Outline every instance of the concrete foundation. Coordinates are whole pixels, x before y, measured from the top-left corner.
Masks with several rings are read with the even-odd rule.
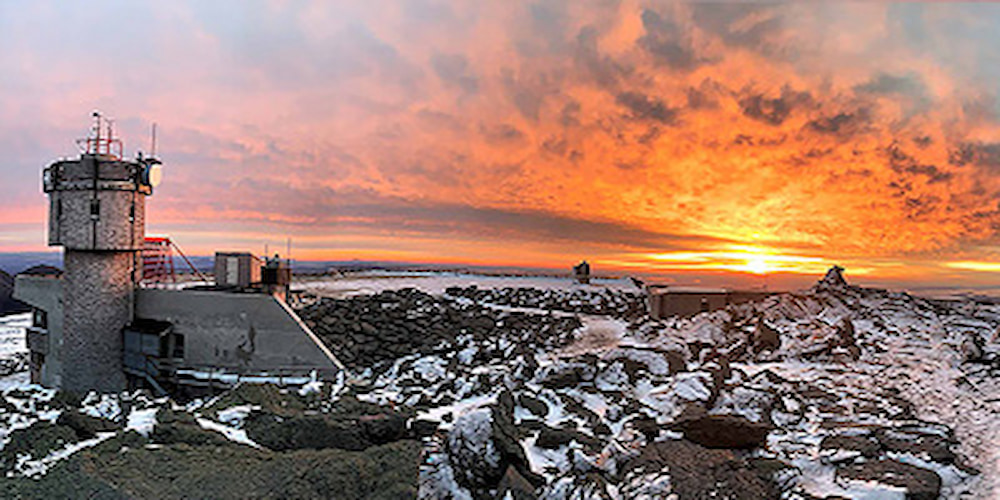
[[[28,347],[32,354],[32,382],[48,387],[58,387],[62,386],[63,334],[63,306],[62,279],[57,277],[44,277],[25,275],[18,275],[13,297],[46,314],[48,324],[43,328],[32,326],[28,331]]]

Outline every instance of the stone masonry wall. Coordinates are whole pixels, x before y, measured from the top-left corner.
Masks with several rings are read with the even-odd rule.
[[[122,369],[122,329],[131,319],[134,284],[132,280],[135,252],[79,252],[67,249],[64,258],[64,342],[63,389],[83,393],[90,390],[105,392],[118,391],[125,389],[125,379]]]

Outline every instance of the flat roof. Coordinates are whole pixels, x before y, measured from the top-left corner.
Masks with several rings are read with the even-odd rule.
[[[703,294],[707,295],[744,293],[755,294],[772,294],[777,292],[769,290],[749,289],[737,289],[708,287],[686,286],[654,285],[649,285],[650,293],[665,294]]]
[[[732,290],[724,288],[700,287],[694,286],[680,286],[658,285],[651,285],[650,287],[653,291],[661,293],[695,294],[723,294],[730,293]]]

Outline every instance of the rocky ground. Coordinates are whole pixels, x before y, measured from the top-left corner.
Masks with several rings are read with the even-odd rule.
[[[0,453],[0,469],[7,478],[0,480],[0,498],[80,498],[125,499],[219,498],[234,499],[257,498],[415,498],[423,435],[407,425],[407,415],[339,395],[335,404],[329,386],[296,393],[268,385],[242,386],[217,399],[180,406],[166,399],[152,401],[141,394],[92,396],[80,401],[66,395],[31,386],[7,391],[0,401],[4,446]]]
[[[351,369],[341,379],[293,390],[245,385],[218,398],[181,404],[137,395],[89,396],[82,402],[32,386],[7,388],[0,403],[0,464],[8,478],[0,483],[0,497],[29,498],[69,496],[73,490],[98,498],[440,498],[449,499],[790,498],[995,498],[1000,492],[1000,395],[997,329],[1000,307],[984,301],[931,301],[905,294],[849,286],[834,274],[812,289],[683,319],[655,321],[642,314],[640,296],[633,291],[573,285],[560,289],[454,287],[428,291],[382,288],[378,293],[307,300],[299,314]]]

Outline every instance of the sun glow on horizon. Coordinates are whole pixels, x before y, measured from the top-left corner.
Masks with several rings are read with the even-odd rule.
[[[726,271],[759,275],[781,273],[804,274],[820,274],[832,264],[820,257],[793,255],[777,250],[761,246],[747,245],[729,245],[722,249],[699,252],[672,252],[641,254],[631,256],[646,265],[663,270],[689,270]]]
[[[949,268],[969,271],[990,272],[1000,272],[1000,262],[968,261],[956,261],[944,263],[944,266]]]

